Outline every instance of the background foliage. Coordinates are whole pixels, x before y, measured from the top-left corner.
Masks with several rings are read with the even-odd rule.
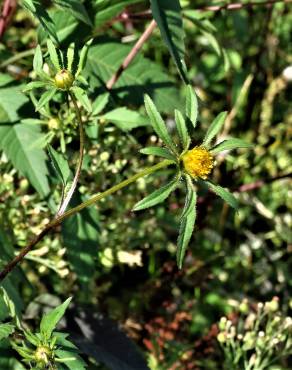
[[[149,124],[143,104],[143,94],[150,94],[166,120],[171,134],[175,137],[174,109],[182,109],[186,93],[184,81],[188,80],[199,96],[199,126],[191,134],[194,144],[201,142],[210,123],[220,111],[229,111],[222,136],[238,137],[254,144],[254,151],[240,150],[219,156],[211,179],[235,192],[241,210],[237,214],[202,187],[198,195],[197,223],[182,271],[177,269],[175,259],[179,216],[184,205],[183,191],[175,191],[167,202],[139,213],[130,211],[140,199],[162,185],[169,176],[168,169],[132,184],[128,188],[69,219],[55,232],[51,233],[2,284],[0,290],[0,320],[4,325],[0,331],[0,368],[24,369],[20,355],[10,345],[19,341],[9,325],[19,323],[27,330],[37,333],[43,313],[72,296],[72,303],[59,329],[69,334],[89,369],[208,369],[231,368],[217,339],[219,318],[227,315],[234,325],[238,322],[241,302],[248,299],[248,313],[256,311],[258,303],[271,301],[273,296],[280,297],[277,311],[283,320],[289,315],[291,284],[289,269],[291,257],[291,86],[287,68],[292,63],[290,39],[292,22],[291,3],[278,2],[270,6],[245,6],[237,10],[224,9],[225,1],[208,3],[212,10],[206,9],[206,1],[137,1],[132,0],[40,1],[22,0],[19,4],[0,42],[0,261],[2,266],[48,223],[60,199],[60,184],[50,162],[47,147],[49,143],[60,153],[65,153],[71,166],[75,163],[78,147],[78,133],[74,115],[60,95],[56,94],[50,104],[37,113],[32,102],[42,96],[39,89],[30,98],[22,92],[27,83],[36,78],[33,68],[33,54],[38,42],[45,53],[48,35],[64,51],[74,40],[78,50],[93,37],[84,72],[88,84],[87,91],[93,105],[92,114],[82,111],[86,122],[86,153],[78,190],[73,201],[76,205],[91,194],[105,190],[157,160],[138,153],[142,147],[159,144]],[[108,83],[152,19],[150,8],[158,25],[135,58],[111,87]],[[276,360],[273,369],[289,369],[287,359]],[[233,369],[243,369],[242,365],[233,363]],[[223,6],[223,10],[215,11],[216,6]]]

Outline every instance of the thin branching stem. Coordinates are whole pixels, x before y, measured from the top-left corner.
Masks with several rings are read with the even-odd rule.
[[[23,248],[15,258],[8,263],[0,273],[0,282],[15,268],[34,247],[37,244],[54,228],[62,223],[65,219],[78,213],[84,209],[94,204],[104,198],[115,193],[120,190],[139,179],[170,165],[174,163],[173,161],[169,160],[165,160],[155,165],[150,167],[149,167],[125,180],[103,192],[95,195],[90,198],[86,201],[71,209],[65,212],[61,215],[50,222],[27,246]]]
[[[79,138],[80,142],[79,151],[79,156],[77,165],[75,175],[70,188],[68,192],[65,194],[64,199],[61,204],[56,216],[58,217],[62,215],[66,210],[71,200],[77,186],[81,172],[83,162],[84,152],[84,141],[85,143],[84,132],[83,123],[80,110],[77,104],[77,102],[75,97],[69,90],[69,95],[73,103],[76,114],[79,130]]]

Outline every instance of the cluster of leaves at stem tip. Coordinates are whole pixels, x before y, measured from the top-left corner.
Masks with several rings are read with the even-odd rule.
[[[191,124],[195,128],[197,124],[198,114],[198,102],[192,87],[188,84],[187,92],[185,116],[178,110],[175,111],[175,117],[176,127],[180,141],[179,146],[174,142],[168,131],[165,123],[150,97],[146,95],[145,100],[145,106],[152,126],[155,132],[165,145],[165,147],[148,147],[141,150],[141,153],[148,155],[160,156],[170,163],[176,166],[176,170],[174,178],[167,184],[147,196],[135,205],[134,210],[137,211],[151,207],[164,201],[177,187],[182,179],[184,181],[186,189],[186,198],[184,208],[180,220],[180,225],[177,252],[177,261],[179,268],[181,268],[186,250],[192,235],[196,218],[196,209],[197,195],[196,186],[199,182],[203,182],[215,193],[219,196],[233,208],[237,210],[238,206],[236,198],[227,190],[207,180],[207,177],[210,173],[214,164],[214,156],[220,152],[240,148],[250,148],[252,145],[242,140],[235,138],[230,138],[212,146],[212,141],[222,128],[228,112],[223,112],[218,115],[211,124],[201,144],[189,150],[191,143],[191,139],[188,128]]]
[[[69,93],[73,93],[75,97],[84,108],[90,113],[92,109],[90,102],[85,89],[82,86],[86,87],[88,85],[86,79],[81,74],[85,64],[87,55],[88,49],[92,42],[92,39],[85,44],[81,50],[79,60],[78,59],[74,42],[68,48],[66,53],[62,53],[59,49],[57,49],[52,41],[48,38],[47,43],[48,56],[45,55],[45,60],[48,66],[48,73],[45,72],[44,59],[40,45],[36,47],[33,63],[33,67],[39,80],[29,83],[23,91],[27,92],[33,89],[40,88],[45,88],[46,90],[41,97],[36,105],[36,111],[39,111],[51,100],[58,90]]]
[[[41,320],[40,325],[39,332],[33,333],[28,329],[23,329],[20,324],[17,330],[20,335],[18,335],[18,340],[11,342],[12,346],[19,354],[22,358],[22,361],[30,366],[30,369],[39,370],[43,369],[54,370],[64,370],[68,369],[73,370],[79,369],[81,370],[85,369],[86,364],[78,354],[77,348],[73,343],[68,340],[68,334],[55,331],[57,325],[63,316],[71,301],[69,297],[65,302],[55,308],[48,313],[44,314]],[[16,329],[14,325],[9,323],[0,325],[0,339],[3,339],[14,333]]]

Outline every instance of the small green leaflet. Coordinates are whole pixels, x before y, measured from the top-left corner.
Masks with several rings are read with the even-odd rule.
[[[13,333],[15,329],[14,325],[7,323],[0,323],[0,341],[6,338]]]
[[[94,102],[93,101],[92,108],[92,115],[97,115],[102,112],[102,111],[106,106],[109,100],[110,94],[106,92],[98,96]]]
[[[238,203],[235,197],[229,191],[218,185],[216,185],[208,181],[205,181],[210,189],[216,194],[219,196],[227,203],[233,208],[236,210],[238,209]]]
[[[27,92],[33,89],[40,88],[47,86],[47,83],[42,81],[35,81],[28,83],[23,90],[23,92]]]
[[[70,170],[68,163],[61,154],[60,154],[56,151],[55,151],[51,145],[48,145],[48,150],[49,156],[52,162],[52,164],[59,178],[63,185],[65,187],[69,179],[71,173]]]
[[[42,53],[40,45],[37,45],[34,56],[33,61],[33,69],[37,72],[42,72],[43,64],[43,60]]]
[[[179,136],[182,146],[183,150],[187,150],[190,144],[191,139],[190,139],[187,128],[185,120],[180,111],[176,110],[175,111],[175,118],[176,126]]]
[[[191,85],[189,85],[187,86],[186,105],[186,116],[188,117],[192,124],[194,128],[196,127],[198,115],[198,101],[195,93]]]
[[[159,156],[173,161],[176,162],[176,157],[172,155],[170,151],[169,150],[165,148],[155,147],[147,147],[140,150],[140,153],[147,155]]]
[[[72,298],[70,297],[63,303],[62,304],[43,316],[41,320],[40,327],[40,331],[43,336],[44,336],[48,339],[50,338],[56,326],[62,317],[63,317],[66,310],[70,303]]]
[[[38,111],[46,104],[50,101],[55,94],[57,90],[56,88],[53,88],[43,93],[35,109],[37,111]]]
[[[81,88],[77,86],[73,86],[71,90],[72,90],[76,98],[80,103],[86,110],[87,112],[91,113],[92,111],[92,107],[89,99],[86,93],[86,91]]]
[[[55,46],[51,40],[49,38],[47,41],[47,46],[50,57],[50,59],[57,71],[61,70],[61,68],[58,55]]]
[[[114,124],[120,129],[124,131],[129,131],[135,128],[143,126],[147,126],[149,123],[147,117],[146,117],[142,115],[138,112],[131,110],[125,107],[122,107],[115,109],[99,117]]]
[[[23,0],[22,2],[23,6],[33,14],[39,21],[43,28],[47,30],[50,35],[55,41],[58,45],[59,41],[55,30],[56,29],[55,25],[47,11],[45,9],[44,5],[38,0]]]
[[[84,68],[86,61],[89,48],[93,41],[93,38],[86,42],[86,43],[83,47],[80,54],[80,57],[76,74],[76,77],[78,77],[80,73],[81,73]]]
[[[231,138],[226,140],[218,144],[209,151],[213,154],[217,154],[220,152],[227,150],[231,150],[239,148],[249,148],[253,147],[253,145],[240,139],[235,138]]]
[[[171,55],[173,58],[180,74],[184,82],[188,84],[188,80],[186,68],[184,60],[185,49],[184,40],[185,35],[184,33],[180,2],[179,0],[151,0],[151,6],[153,17],[157,23],[161,33],[162,38],[167,46]]]
[[[86,364],[83,360],[76,352],[61,349],[57,349],[55,352],[57,356],[59,364],[59,362],[64,363],[68,369],[73,370],[84,370],[87,368]]]
[[[182,268],[183,261],[187,247],[191,238],[194,228],[196,217],[196,208],[197,196],[192,186],[187,182],[187,199],[184,208],[182,216],[181,221],[179,232],[177,252],[177,263],[179,268]]]
[[[176,154],[176,150],[175,145],[172,140],[168,132],[165,124],[161,116],[156,107],[151,99],[148,95],[145,95],[145,107],[153,128],[156,133],[167,146]]]
[[[139,211],[156,205],[162,202],[170,195],[172,191],[174,191],[177,186],[179,182],[179,178],[177,176],[175,179],[164,186],[155,191],[140,201],[134,206],[133,211]]]
[[[83,22],[89,26],[92,26],[92,23],[87,12],[85,7],[80,0],[54,0],[54,3],[64,10],[68,11],[77,19]]]
[[[221,112],[214,120],[211,124],[207,132],[203,141],[203,146],[204,146],[208,147],[213,138],[216,136],[221,129],[225,121],[227,114],[227,112]]]
[[[73,43],[71,44],[70,44],[67,50],[67,56],[66,54],[67,60],[67,69],[73,74],[74,74],[73,69],[74,60],[75,52],[75,44]]]

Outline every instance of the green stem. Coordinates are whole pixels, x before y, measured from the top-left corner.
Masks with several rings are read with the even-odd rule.
[[[34,55],[35,51],[34,49],[30,49],[21,52],[15,55],[14,55],[10,58],[9,58],[0,64],[0,69],[7,67],[8,65],[13,63],[17,61],[26,57]]]
[[[90,206],[104,198],[115,193],[120,190],[139,179],[148,175],[155,172],[160,169],[168,166],[175,163],[170,160],[165,160],[155,165],[150,167],[149,167],[125,180],[120,183],[101,193],[95,195],[86,201],[75,207],[67,211],[58,217],[52,220],[27,246],[23,248],[15,258],[8,263],[0,273],[0,282],[14,269],[33,248],[36,244],[40,241],[54,228],[62,223],[62,221],[71,216],[78,213],[85,208]]]
[[[77,104],[77,102],[75,97],[69,90],[69,95],[73,103],[78,123],[79,131],[79,139],[80,143],[79,150],[79,157],[77,166],[74,178],[70,188],[65,197],[62,201],[59,209],[56,216],[57,217],[61,216],[66,210],[66,209],[70,202],[76,188],[80,175],[82,167],[83,160],[84,154],[84,132],[82,119],[80,110]]]

